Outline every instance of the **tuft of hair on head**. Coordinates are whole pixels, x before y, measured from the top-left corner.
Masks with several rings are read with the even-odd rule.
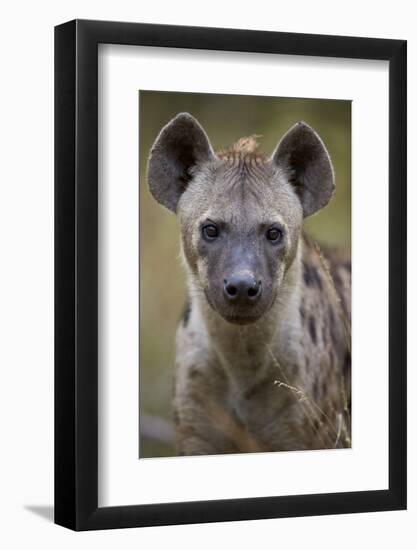
[[[240,156],[260,154],[258,150],[259,146],[258,138],[263,137],[260,135],[254,134],[249,136],[240,138],[239,140],[227,148],[219,150],[218,154],[221,157],[231,155],[242,155]]]

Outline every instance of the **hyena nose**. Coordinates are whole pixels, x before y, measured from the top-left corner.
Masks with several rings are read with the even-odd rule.
[[[262,289],[261,281],[257,281],[250,273],[243,273],[242,274],[232,275],[227,279],[224,280],[224,295],[229,303],[252,304],[258,301],[261,295]]]

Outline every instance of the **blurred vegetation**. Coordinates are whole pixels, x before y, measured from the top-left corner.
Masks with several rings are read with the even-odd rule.
[[[157,204],[148,191],[146,179],[147,158],[152,144],[162,127],[179,112],[188,112],[195,116],[205,129],[215,150],[231,144],[241,137],[253,134],[260,134],[261,150],[269,154],[286,131],[299,120],[304,120],[318,132],[328,149],[334,165],[336,177],[336,193],[331,202],[325,209],[305,222],[306,230],[321,243],[349,248],[351,236],[351,101],[316,99],[305,99],[141,91],[139,95],[140,123],[140,303],[141,322],[140,327],[140,431],[145,433],[144,418],[148,415],[171,423],[176,325],[183,309],[185,290],[185,279],[179,256],[179,234],[175,216]],[[173,447],[141,435],[140,442],[140,457],[173,456]]]

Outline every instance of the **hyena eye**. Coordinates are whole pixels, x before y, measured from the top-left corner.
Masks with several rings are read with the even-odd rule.
[[[213,224],[210,224],[203,226],[202,230],[203,236],[204,238],[208,240],[212,240],[218,237],[218,228]]]
[[[283,233],[281,229],[275,227],[271,228],[265,233],[268,240],[277,243],[281,242],[281,241],[283,237]]]

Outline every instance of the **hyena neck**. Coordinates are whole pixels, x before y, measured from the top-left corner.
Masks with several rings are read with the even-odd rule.
[[[298,363],[299,344],[301,331],[300,310],[302,275],[302,245],[300,241],[299,250],[282,283],[279,295],[270,310],[258,321],[252,324],[241,326],[227,322],[219,314],[213,310],[202,293],[189,292],[193,296],[191,308],[194,319],[200,326],[205,336],[210,355],[214,356],[231,380],[241,387],[246,388],[272,373],[276,373],[280,360],[284,357],[288,369],[288,363]]]

